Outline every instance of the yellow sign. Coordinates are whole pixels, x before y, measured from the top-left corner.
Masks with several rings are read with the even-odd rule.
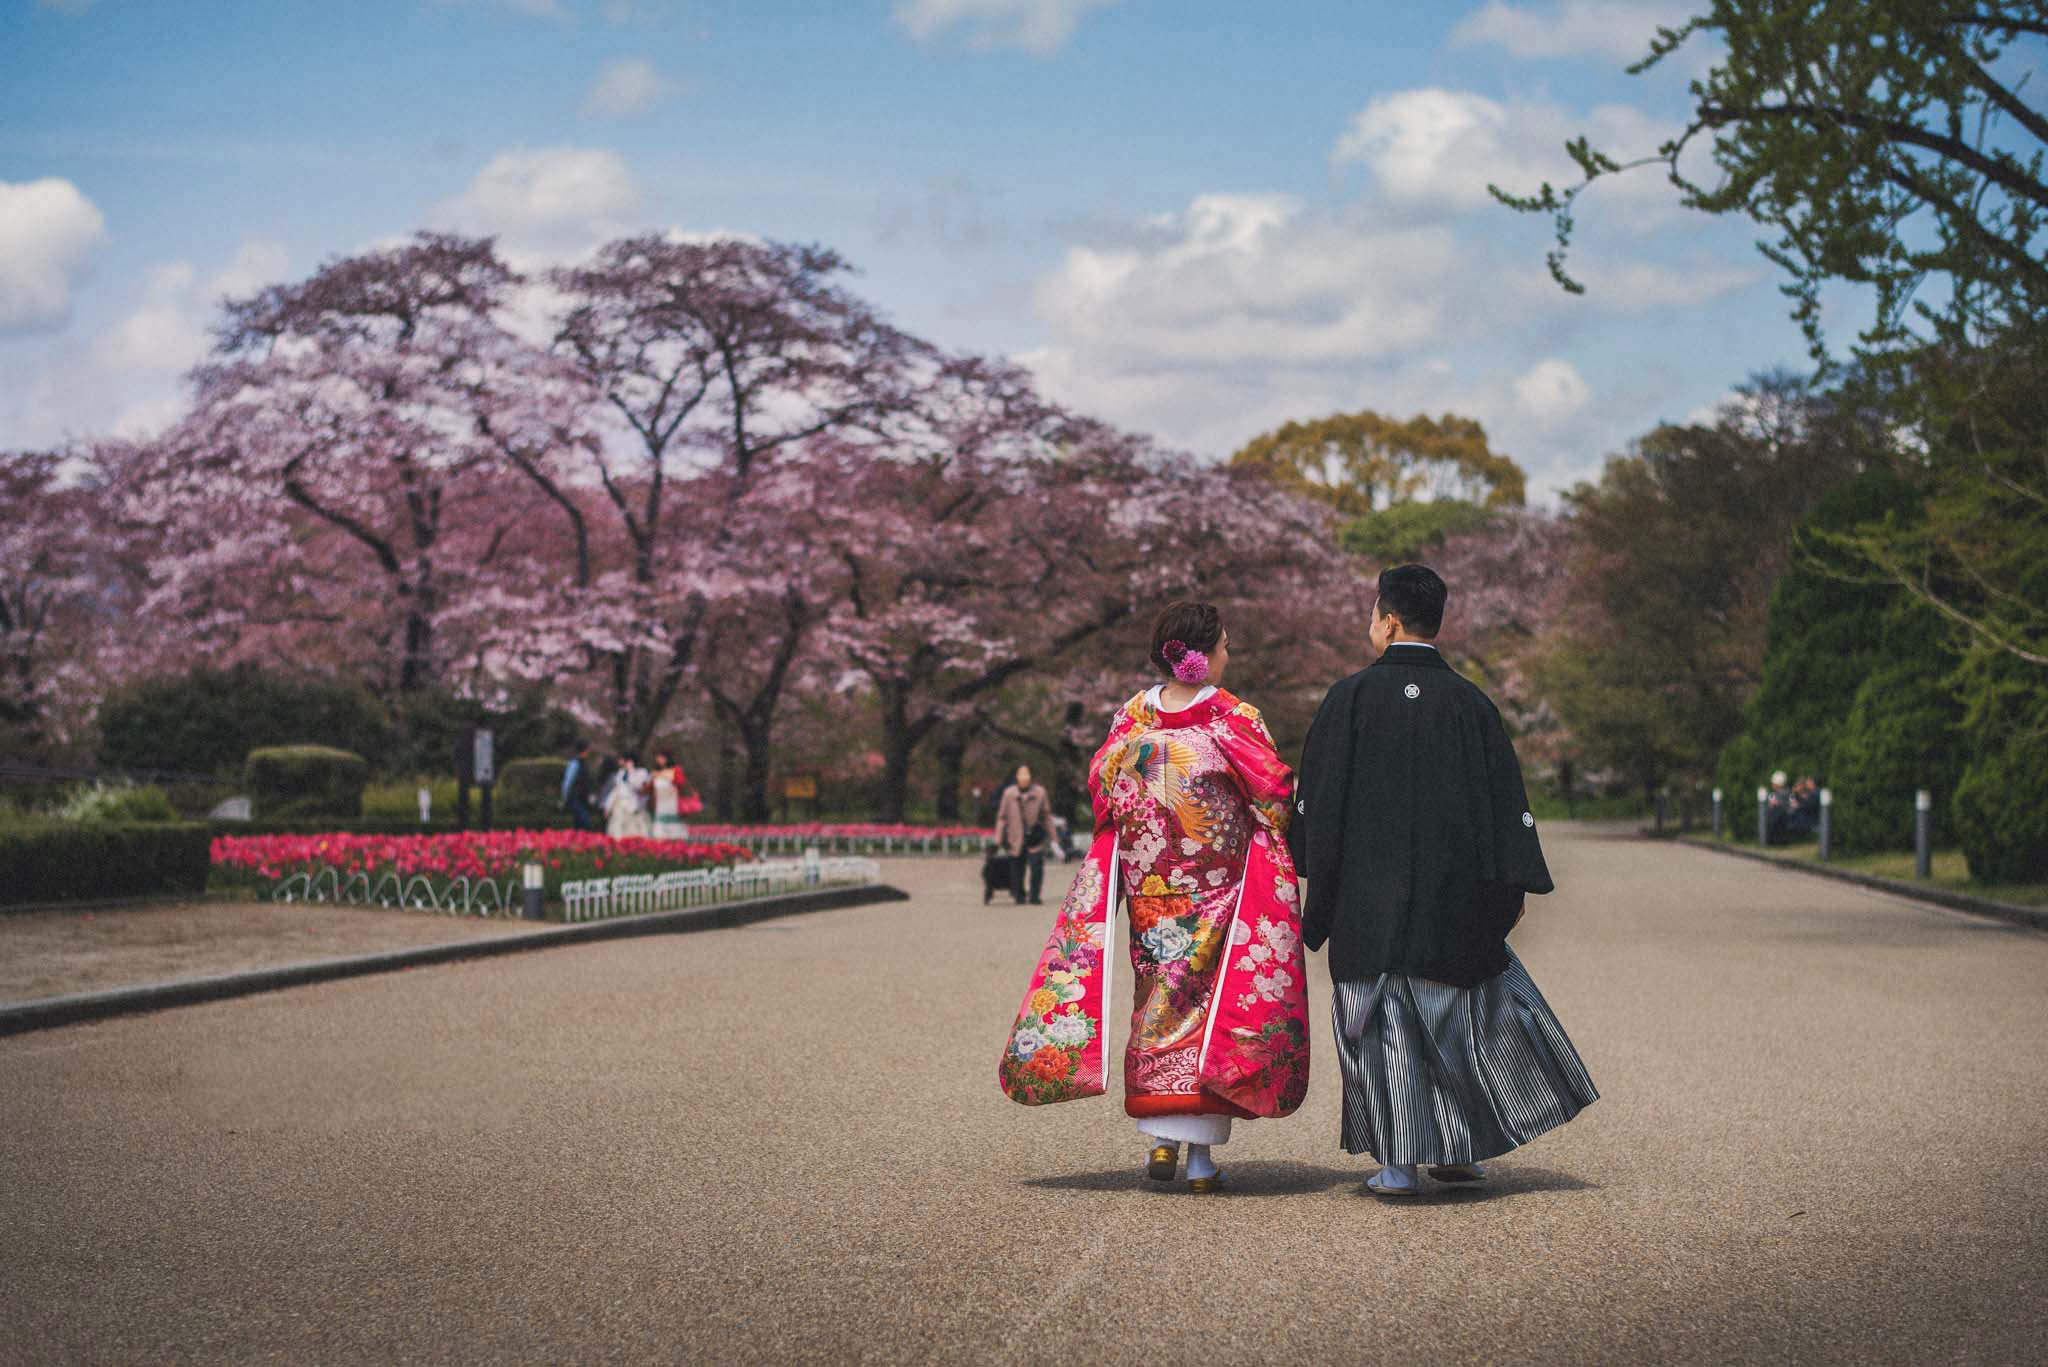
[[[787,800],[816,800],[818,796],[818,780],[814,777],[794,777],[785,779],[783,793]]]

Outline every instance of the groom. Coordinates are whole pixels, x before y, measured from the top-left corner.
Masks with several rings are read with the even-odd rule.
[[[1493,703],[1443,659],[1435,645],[1449,595],[1444,580],[1424,565],[1404,565],[1382,572],[1370,633],[1377,660],[1331,687],[1310,729],[1297,779],[1298,816],[1288,836],[1298,869],[1308,881],[1302,940],[1309,949],[1329,948],[1337,1045],[1345,1092],[1341,1143],[1352,1153],[1370,1153],[1384,1166],[1366,1185],[1378,1196],[1408,1196],[1422,1191],[1418,1165],[1438,1181],[1471,1182],[1484,1177],[1480,1164],[1577,1115],[1597,1094],[1570,1041],[1505,940],[1522,913],[1525,894],[1553,891],[1512,742]]]

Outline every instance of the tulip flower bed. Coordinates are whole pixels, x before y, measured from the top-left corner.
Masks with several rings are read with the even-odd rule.
[[[550,896],[558,895],[562,882],[643,873],[655,874],[752,861],[752,852],[736,844],[702,841],[666,841],[638,838],[614,839],[597,833],[557,830],[515,830],[402,836],[340,834],[304,835],[220,836],[212,840],[210,887],[271,890],[288,878],[333,868],[343,876],[394,874],[407,881],[422,876],[439,889],[460,880],[517,881],[525,864],[540,864]]]
[[[978,853],[983,842],[993,838],[993,831],[971,826],[926,826],[891,823],[812,823],[781,825],[731,825],[691,823],[691,835],[734,842],[756,850],[794,851],[813,844],[826,851],[873,853]]]

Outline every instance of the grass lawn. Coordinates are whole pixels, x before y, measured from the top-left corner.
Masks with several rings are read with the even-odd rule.
[[[2048,883],[2009,885],[1984,885],[1971,880],[1962,851],[1951,849],[1932,852],[1930,885],[2016,905],[2048,907]],[[1864,854],[1835,854],[1826,862],[1832,867],[1907,883],[1915,883],[1914,855],[1908,851]],[[1811,841],[1772,847],[1765,852],[1772,857],[1790,862],[1819,863],[1818,841]],[[1720,842],[1755,852],[1754,842],[1725,841]],[[1700,844],[1716,844],[1709,835],[1685,837]]]

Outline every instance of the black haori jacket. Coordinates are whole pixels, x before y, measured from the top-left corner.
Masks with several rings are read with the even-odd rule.
[[[1302,940],[1311,950],[1328,943],[1334,981],[1366,981],[1388,971],[1471,988],[1507,967],[1506,936],[1520,916],[1525,895],[1553,890],[1514,750],[1494,703],[1426,646],[1396,642],[1370,667],[1333,685],[1309,730],[1297,779],[1298,812],[1288,838],[1298,868],[1308,881]]]

